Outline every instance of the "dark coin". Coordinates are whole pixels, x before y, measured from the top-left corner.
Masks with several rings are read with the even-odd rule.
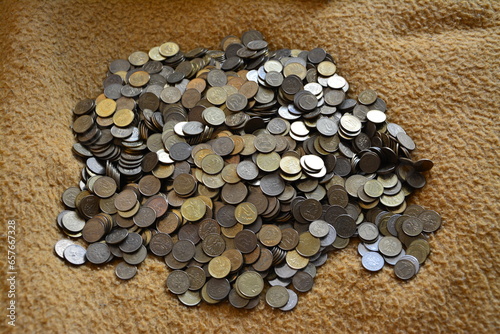
[[[245,254],[253,251],[257,245],[257,238],[254,232],[253,232],[249,230],[243,230],[239,232],[235,235],[234,241],[235,247],[243,253]]]
[[[154,235],[153,235],[149,243],[149,248],[154,255],[161,256],[165,256],[169,254],[172,250],[174,243],[172,239],[169,234],[163,233],[158,233]]]
[[[175,259],[180,262],[187,262],[189,261],[194,257],[196,249],[194,244],[192,241],[186,240],[179,240],[179,241],[175,243],[172,249],[172,254]]]
[[[132,253],[136,251],[142,246],[142,241],[143,243],[142,237],[138,234],[134,232],[128,234],[124,241],[119,245],[120,250],[125,253]]]
[[[91,243],[87,248],[86,256],[89,261],[90,262],[96,264],[101,264],[106,262],[109,258],[111,254],[111,253],[107,244],[103,243]]]
[[[128,280],[132,278],[136,275],[137,271],[137,267],[132,265],[130,265],[125,262],[121,262],[116,266],[115,271],[115,273],[117,277],[123,280]]]
[[[217,279],[215,278],[211,278],[207,283],[207,293],[210,297],[211,298],[215,300],[222,300],[226,298],[229,294],[231,288],[230,284],[228,280],[224,278]]]

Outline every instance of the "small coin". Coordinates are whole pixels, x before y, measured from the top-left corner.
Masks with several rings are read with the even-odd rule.
[[[69,239],[60,239],[55,245],[54,249],[56,253],[60,258],[64,258],[64,250],[69,246],[74,244],[74,242]]]
[[[378,253],[369,251],[364,254],[362,258],[362,264],[364,268],[368,270],[373,272],[378,271],[382,269],[384,265],[384,258]]]
[[[313,277],[308,273],[304,271],[299,271],[293,276],[292,283],[293,285],[296,290],[300,292],[306,292],[312,289],[314,281],[313,282]]]
[[[116,267],[115,269],[115,273],[117,277],[123,280],[128,280],[132,278],[136,275],[137,271],[137,267],[129,264],[125,262],[120,262]]]
[[[168,290],[173,293],[178,295],[181,294],[185,293],[189,288],[189,278],[188,274],[184,271],[180,270],[174,270],[168,275],[166,283]]]
[[[266,294],[266,301],[268,305],[274,308],[279,308],[284,307],[287,303],[290,297],[288,291],[285,287],[281,286],[271,286],[273,287],[269,288]]]
[[[86,250],[82,246],[75,244],[73,244],[66,247],[63,253],[66,260],[72,264],[77,265],[81,265],[85,263],[86,261]]]

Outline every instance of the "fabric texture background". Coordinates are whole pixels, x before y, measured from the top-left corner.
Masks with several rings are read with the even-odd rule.
[[[430,1],[98,1],[4,1],[0,2],[0,70],[1,166],[1,241],[2,313],[0,331],[22,333],[245,333],[347,333],[492,333],[499,330],[499,184],[499,87],[500,78],[499,1]],[[436,165],[427,175],[428,186],[414,194],[409,201],[440,212],[445,224],[430,239],[432,253],[416,278],[406,283],[396,279],[390,266],[373,275],[362,268],[355,241],[342,251],[331,253],[326,264],[319,269],[313,290],[301,296],[295,311],[284,313],[262,304],[252,311],[236,310],[227,303],[186,308],[164,288],[168,270],[162,260],[149,255],[134,279],[125,283],[114,276],[114,265],[72,267],[54,255],[53,244],[63,236],[54,220],[63,207],[59,199],[65,188],[78,184],[82,163],[72,155],[72,109],[78,100],[99,95],[109,62],[138,50],[146,51],[165,42],[176,41],[184,51],[201,45],[215,49],[223,37],[254,28],[263,32],[272,49],[285,47],[309,50],[319,46],[329,51],[338,63],[338,72],[349,80],[352,97],[367,88],[375,89],[388,105],[388,119],[403,126],[418,145],[414,157],[432,159]],[[17,228],[17,327],[7,326],[6,240],[7,219],[15,219]]]

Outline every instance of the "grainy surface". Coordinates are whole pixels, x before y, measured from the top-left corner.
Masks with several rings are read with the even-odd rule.
[[[461,333],[491,333],[499,331],[499,170],[499,87],[500,49],[498,12],[500,3],[495,1],[301,1],[15,1],[0,1],[0,60],[0,112],[2,135],[0,166],[2,295],[1,331],[11,331],[6,324],[6,219],[16,219],[18,243],[17,333],[62,333],[239,332],[262,333],[270,332]],[[389,104],[388,118],[405,128],[418,145],[416,157],[433,159],[435,167],[428,175],[428,185],[412,198],[412,202],[439,211],[444,218],[443,228],[430,239],[432,253],[416,279],[406,282],[398,281],[389,267],[374,275],[363,269],[353,241],[347,249],[331,255],[326,264],[319,269],[313,290],[300,296],[299,304],[293,312],[283,313],[261,305],[252,312],[233,309],[226,303],[216,307],[205,305],[188,310],[164,289],[168,269],[159,259],[147,258],[132,281],[123,282],[115,278],[113,265],[73,267],[62,262],[53,252],[53,244],[62,237],[53,219],[63,208],[58,199],[65,188],[78,184],[81,165],[72,155],[71,109],[80,98],[98,96],[107,66],[112,59],[127,57],[134,50],[145,50],[169,40],[176,41],[184,51],[201,44],[213,48],[227,34],[240,34],[251,27],[262,30],[272,48],[289,47],[308,49],[320,46],[330,51],[338,62],[340,73],[349,80],[354,95],[367,88],[375,89]]]

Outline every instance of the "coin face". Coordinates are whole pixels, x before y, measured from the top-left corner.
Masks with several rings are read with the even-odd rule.
[[[72,264],[77,265],[81,265],[85,263],[86,261],[86,250],[82,246],[75,244],[71,244],[73,245],[68,245],[64,250],[63,254],[65,259]]]

